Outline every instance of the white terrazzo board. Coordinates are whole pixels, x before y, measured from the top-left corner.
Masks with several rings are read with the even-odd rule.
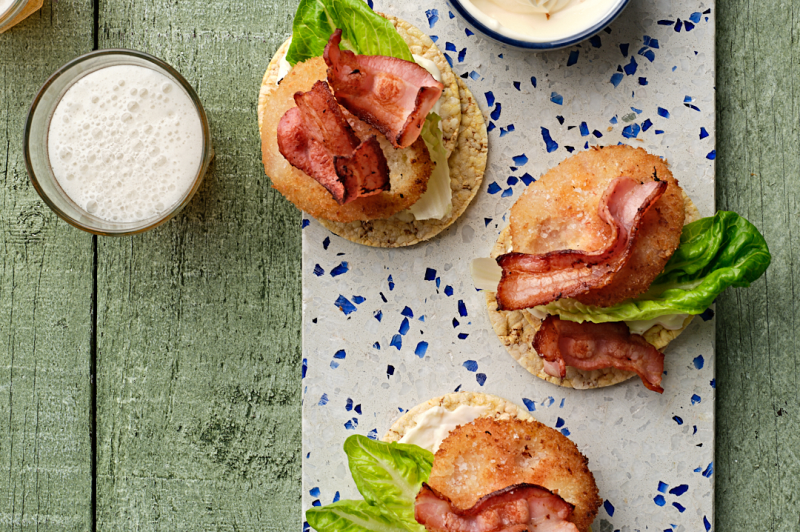
[[[349,472],[342,444],[354,432],[380,438],[402,412],[427,399],[457,390],[493,393],[528,408],[539,421],[566,432],[588,458],[605,503],[593,526],[594,532],[658,530],[708,531],[713,523],[714,393],[714,312],[699,317],[666,351],[663,396],[646,390],[637,378],[609,388],[584,391],[558,387],[531,376],[505,350],[490,327],[482,293],[473,289],[468,267],[472,258],[486,256],[506,222],[506,213],[530,181],[569,156],[568,145],[578,152],[588,146],[628,143],[669,159],[673,173],[705,217],[714,213],[714,2],[633,0],[619,18],[595,39],[561,51],[536,54],[505,49],[469,31],[461,19],[451,17],[445,2],[376,2],[375,9],[404,18],[438,39],[437,44],[453,61],[456,75],[464,75],[493,130],[489,134],[489,163],[482,188],[462,219],[433,240],[407,249],[385,250],[360,246],[331,234],[314,220],[303,221],[303,510],[341,498],[360,498]],[[416,356],[420,342],[428,342],[424,356]],[[544,127],[557,147],[546,145]]]

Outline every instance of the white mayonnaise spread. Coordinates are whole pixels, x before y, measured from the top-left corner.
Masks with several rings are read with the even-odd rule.
[[[477,20],[492,30],[507,37],[528,42],[547,42],[569,38],[590,28],[607,17],[619,5],[621,0],[462,0],[462,5]]]
[[[477,407],[465,405],[459,405],[455,410],[450,411],[440,406],[434,407],[424,412],[418,419],[417,425],[411,429],[400,439],[400,443],[406,443],[413,444],[435,453],[437,452],[442,441],[458,426],[469,423],[486,413],[487,407],[481,406]]]
[[[287,48],[287,52],[282,55],[279,61],[279,69],[276,84],[277,84],[288,74],[292,67],[288,62],[286,58],[288,51],[288,46]],[[291,45],[291,39],[290,42]]]

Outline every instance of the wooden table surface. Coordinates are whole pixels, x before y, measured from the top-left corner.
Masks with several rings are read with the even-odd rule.
[[[0,530],[300,530],[300,372],[301,346],[300,213],[271,189],[261,167],[255,99],[267,61],[290,32],[296,0],[230,0],[213,2],[165,0],[46,0],[42,11],[0,37],[0,169],[2,204],[0,219]],[[800,56],[800,1],[725,0],[717,5],[717,205],[746,216],[764,233],[774,258],[767,274],[749,289],[729,290],[717,300],[716,530],[800,530],[800,305],[794,293],[800,277],[793,254],[800,251],[800,78],[795,72]],[[45,206],[28,181],[22,154],[22,133],[27,110],[39,86],[61,65],[83,52],[110,47],[136,48],[159,56],[177,68],[197,90],[209,116],[217,157],[198,195],[177,218],[150,233],[126,238],[96,238],[66,225]]]

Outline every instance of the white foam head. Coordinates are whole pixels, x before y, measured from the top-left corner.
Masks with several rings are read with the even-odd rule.
[[[204,140],[201,120],[195,105],[185,90],[163,74],[142,66],[118,65],[100,69],[85,76],[70,87],[58,104],[51,120],[48,138],[48,153],[53,173],[62,189],[78,206],[96,217],[113,222],[138,222],[163,214],[181,202],[193,185],[202,163]]]

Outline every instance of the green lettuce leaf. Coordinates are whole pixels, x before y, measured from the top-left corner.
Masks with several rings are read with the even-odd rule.
[[[318,532],[363,532],[367,531],[384,532],[418,532],[425,529],[419,525],[413,528],[393,514],[384,512],[380,507],[371,505],[365,501],[343,500],[321,507],[313,507],[306,511],[306,519],[310,526]]]
[[[450,175],[446,151],[443,144],[443,137],[439,125],[441,118],[433,112],[427,116],[420,134],[424,141],[435,166],[428,181],[425,193],[408,209],[417,220],[441,219],[448,215],[452,208],[452,192],[450,184]]]
[[[337,28],[342,30],[341,47],[361,55],[383,55],[413,61],[411,53],[408,46],[390,22],[374,12],[363,0],[301,0],[294,18],[292,40],[286,58],[290,65],[323,55],[324,49],[331,35]]]
[[[311,508],[306,513],[306,520],[317,532],[426,532],[414,519],[414,502],[421,485],[430,475],[434,454],[415,445],[374,441],[364,436],[354,435],[346,440],[344,446],[352,476],[364,501],[344,500],[322,507]]]
[[[358,490],[368,503],[379,506],[385,510],[395,514],[405,521],[409,518],[413,522],[413,507],[416,496],[420,489],[422,482],[426,481],[430,473],[433,461],[432,453],[415,445],[374,441],[361,435],[352,435],[345,441],[344,450],[348,457],[350,470]]]
[[[719,211],[712,217],[704,218],[683,227],[680,246],[673,255],[662,273],[655,279],[648,292],[634,299],[609,307],[588,306],[571,299],[565,299],[535,308],[571,321],[588,321],[596,323],[655,319],[660,316],[675,314],[700,314],[711,305],[716,297],[728,287],[747,287],[765,272],[771,261],[771,256],[766,242],[755,226],[734,212]]]

